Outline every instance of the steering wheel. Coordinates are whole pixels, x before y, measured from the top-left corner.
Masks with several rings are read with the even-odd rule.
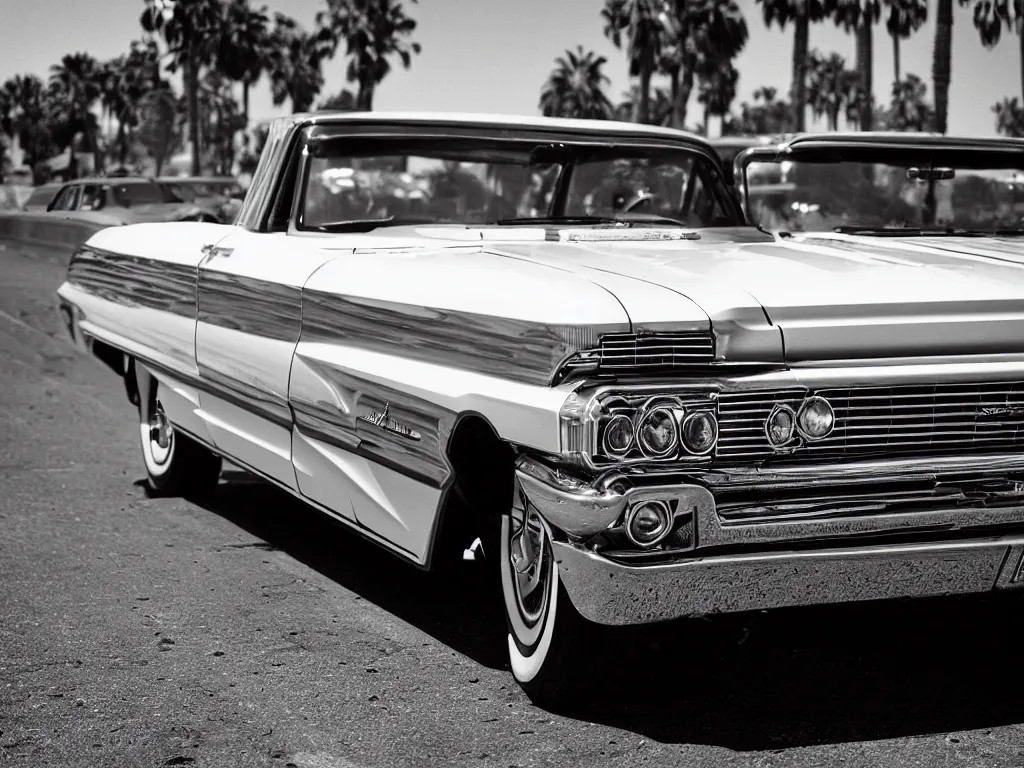
[[[654,194],[646,191],[641,191],[631,200],[625,204],[621,210],[625,213],[633,212],[635,209],[645,204],[651,205],[656,197]]]

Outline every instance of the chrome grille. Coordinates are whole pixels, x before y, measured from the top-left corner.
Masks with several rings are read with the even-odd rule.
[[[668,368],[698,364],[708,364],[714,361],[714,342],[709,332],[687,332],[683,333],[623,334],[605,334],[600,338],[598,356],[600,370],[609,372],[633,369]]]
[[[883,387],[869,386],[815,390],[832,404],[836,415],[835,427],[829,438],[799,447],[787,460],[846,457],[933,455],[968,453],[1024,448],[1024,382],[990,382],[986,383],[958,383]],[[781,402],[796,408],[807,393],[797,390],[721,395],[719,404],[721,432],[717,456],[724,458],[761,458],[773,455],[764,432],[764,423],[774,404]]]

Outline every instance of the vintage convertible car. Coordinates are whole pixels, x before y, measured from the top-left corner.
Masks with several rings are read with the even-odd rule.
[[[429,569],[482,556],[507,619],[510,666],[517,681],[535,698],[558,695],[586,656],[589,622],[617,625],[789,606],[1009,590],[1024,586],[1024,257],[1008,239],[998,254],[900,246],[896,238],[814,243],[776,237],[746,224],[711,145],[692,135],[643,125],[517,117],[319,113],[275,121],[236,225],[160,223],[111,228],[97,233],[75,254],[58,297],[72,340],[119,373],[138,412],[142,457],[153,492],[200,494],[214,489],[223,457],[272,482],[415,564]],[[925,177],[947,177],[928,164]]]

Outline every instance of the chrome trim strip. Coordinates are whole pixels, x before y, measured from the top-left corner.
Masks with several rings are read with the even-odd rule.
[[[273,424],[290,430],[293,423],[288,401],[265,389],[226,375],[214,369],[200,365],[200,378],[195,385],[198,389],[268,421]]]
[[[65,281],[87,293],[120,306],[151,309],[194,319],[196,312],[197,268],[193,266],[124,255],[85,244],[72,256]]]
[[[299,338],[302,315],[301,289],[266,280],[252,278],[200,267],[198,281],[198,322],[196,330],[196,357],[199,374],[211,392],[273,423],[291,429],[292,421],[285,378],[281,380],[282,391],[273,391],[265,385],[274,378],[264,366],[252,359],[254,352],[266,348],[267,343],[282,342],[292,351]],[[246,335],[232,338],[238,344],[231,343],[211,328],[220,328]],[[283,360],[273,361],[278,368],[285,364]]]
[[[198,287],[198,322],[205,323],[255,336],[262,340],[297,342],[302,318],[302,289],[276,282],[242,276],[204,267],[199,270]]]
[[[457,415],[426,400],[361,377],[352,375],[303,355],[301,342],[293,359],[290,387],[290,400],[297,428],[311,437],[355,453],[433,487],[441,488],[452,474],[446,454],[448,440]],[[383,409],[387,403],[390,417],[419,433],[419,440],[411,440],[403,435],[378,428],[362,418]]]
[[[623,566],[564,542],[552,541],[560,577],[575,607],[587,619],[607,626],[657,622],[680,617],[808,605],[829,604],[899,598],[979,593],[1005,586],[1009,579],[1002,574],[1019,566],[1008,554],[1024,544],[1024,536],[1010,536],[935,543],[728,556],[689,560],[669,565]]]
[[[742,487],[750,489],[787,486],[798,487],[826,486],[845,481],[870,480],[880,482],[918,478],[931,473],[981,471],[987,472],[1024,471],[1024,453],[1001,453],[984,455],[894,459],[848,462],[836,462],[782,466],[741,466],[715,469],[699,473],[700,482],[712,488]]]
[[[308,290],[303,293],[303,341],[335,342],[385,354],[399,355],[420,361],[458,368],[522,383],[547,386],[564,359],[585,345],[591,344],[598,333],[622,329],[617,325],[604,329],[591,326],[559,327],[518,320],[359,298]]]
[[[634,475],[609,472],[592,482],[572,477],[535,459],[523,459],[517,464],[517,478],[530,503],[554,526],[571,537],[585,539],[615,525],[627,507],[640,500],[652,498],[678,502],[677,513],[690,512],[694,516],[695,548],[701,550],[717,547],[750,546],[809,540],[825,542],[859,534],[951,531],[1001,525],[1024,525],[1024,503],[1010,498],[1000,505],[985,506],[981,500],[967,500],[958,504],[956,499],[936,494],[928,508],[893,512],[886,508],[884,494],[880,494],[874,509],[867,505],[872,499],[870,488],[864,491],[861,509],[837,507],[804,516],[796,515],[743,519],[736,504],[729,504],[732,514],[727,518],[718,512],[714,486],[703,487],[703,476],[696,483],[691,476],[650,473]],[[833,485],[827,478],[808,478],[792,486],[798,488]],[[882,476],[868,474],[860,479],[876,487],[886,481]],[[925,470],[915,474],[908,472],[903,479],[930,480]],[[746,490],[756,486],[736,483],[735,489]],[[998,468],[984,473],[998,479]],[[1017,457],[1017,465],[1024,463],[1024,459]]]

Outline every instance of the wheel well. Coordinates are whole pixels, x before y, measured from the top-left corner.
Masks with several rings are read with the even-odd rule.
[[[485,555],[491,556],[496,544],[500,517],[511,505],[514,482],[514,452],[511,446],[500,438],[484,417],[470,413],[459,418],[449,441],[447,455],[452,471],[452,479],[442,499],[437,531],[431,552],[431,562],[435,557],[444,559],[461,558],[462,551],[478,536],[483,542]]]
[[[135,359],[129,356],[125,365],[124,383],[126,394],[130,403],[138,408],[140,402],[140,396],[135,369]]]

